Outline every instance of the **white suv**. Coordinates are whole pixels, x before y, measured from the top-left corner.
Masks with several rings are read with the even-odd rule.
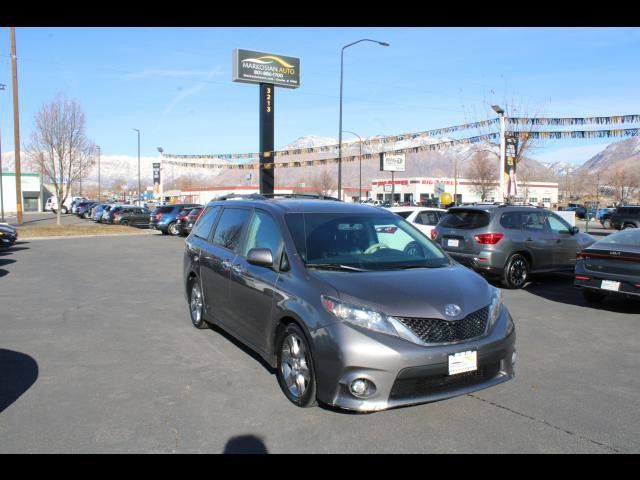
[[[402,217],[424,233],[427,237],[431,238],[430,235],[431,231],[436,226],[440,219],[447,211],[443,209],[424,207],[391,207],[388,210]]]

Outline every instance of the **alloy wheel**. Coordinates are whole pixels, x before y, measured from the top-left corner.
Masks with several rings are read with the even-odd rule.
[[[194,281],[191,290],[190,300],[190,304],[191,320],[195,326],[200,326],[202,319],[202,308],[203,306],[201,290],[197,281]]]
[[[516,258],[512,263],[509,270],[509,274],[510,280],[513,285],[517,287],[521,286],[525,282],[527,275],[527,266],[524,260],[520,258]]]
[[[305,344],[301,338],[295,333],[291,333],[285,339],[282,344],[280,368],[284,380],[291,395],[297,398],[302,397],[306,391],[311,381],[311,374],[308,363],[308,359]]]

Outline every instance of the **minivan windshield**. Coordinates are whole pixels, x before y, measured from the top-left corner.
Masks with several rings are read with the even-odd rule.
[[[286,223],[293,238],[298,252],[308,268],[313,268],[352,271],[359,271],[419,268],[435,268],[449,266],[451,261],[443,251],[405,220],[397,215],[376,214],[317,213],[298,213],[285,215]]]

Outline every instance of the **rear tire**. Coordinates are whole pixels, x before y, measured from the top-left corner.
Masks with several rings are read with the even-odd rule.
[[[583,296],[588,303],[595,305],[600,305],[605,296],[603,293],[586,288],[582,289]]]
[[[195,328],[201,329],[205,329],[209,328],[209,324],[204,318],[203,298],[200,283],[196,277],[194,277],[189,284],[189,311],[192,324]]]
[[[306,408],[317,405],[315,371],[311,351],[304,333],[298,325],[292,323],[286,326],[277,343],[277,369],[276,374],[279,385],[287,398],[298,407]]]
[[[168,225],[167,229],[169,233],[173,236],[178,236],[180,235],[180,231],[177,226],[177,222],[172,222]]]
[[[502,279],[502,283],[509,289],[518,289],[523,287],[529,279],[529,264],[526,258],[519,254],[512,254],[508,259],[504,268]]]
[[[129,226],[129,221],[127,220],[125,220],[121,222],[121,225],[124,226]]]
[[[622,228],[623,230],[625,229],[636,228],[636,225],[632,223],[625,223]]]

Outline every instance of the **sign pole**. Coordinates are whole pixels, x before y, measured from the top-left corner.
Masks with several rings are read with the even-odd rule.
[[[391,202],[391,207],[395,206],[394,205],[395,184],[395,179],[394,181],[395,174],[395,170],[391,172],[392,176],[392,183]]]
[[[274,192],[274,159],[273,155],[274,145],[274,84],[260,83],[259,90],[260,95],[259,104],[260,111],[259,122],[260,156],[259,167],[259,182],[260,194],[267,195],[272,195]]]

